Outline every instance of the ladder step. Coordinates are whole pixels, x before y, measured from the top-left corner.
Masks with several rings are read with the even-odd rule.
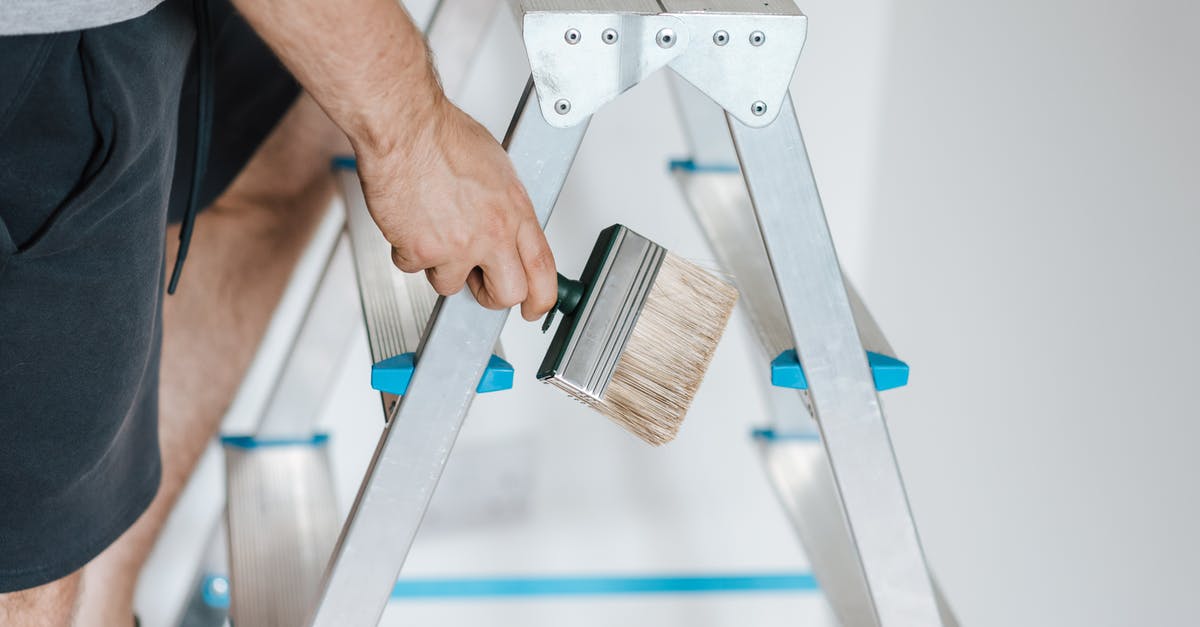
[[[340,523],[326,446],[327,437],[320,435],[305,439],[262,440],[251,437],[223,437],[227,479],[227,515],[230,554],[231,616],[233,624],[251,627],[296,627],[306,620],[317,593]]]
[[[345,203],[347,230],[350,238],[369,339],[372,362],[372,388],[389,394],[404,395],[415,363],[415,354],[438,297],[421,273],[405,274],[393,266],[391,259],[391,246],[376,227],[368,211],[356,170],[356,159],[350,155],[332,159],[332,168],[338,175]],[[503,358],[503,351],[498,341],[492,358],[479,385],[478,392],[490,392],[511,389],[514,369]]]
[[[773,358],[794,345],[779,292],[772,277],[772,269],[758,224],[748,216],[754,216],[754,209],[742,175],[736,163],[716,162],[703,163],[690,159],[677,159],[670,162],[670,168],[723,268],[734,275],[741,295],[739,306],[743,307],[767,357]],[[876,322],[851,285],[846,281],[855,321],[864,349],[882,356],[896,356]]]

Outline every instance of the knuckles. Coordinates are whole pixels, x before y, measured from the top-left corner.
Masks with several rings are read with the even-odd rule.
[[[399,248],[393,247],[391,253],[392,261],[395,266],[402,271],[408,273],[416,273],[426,268],[417,260],[411,254],[407,254]]]

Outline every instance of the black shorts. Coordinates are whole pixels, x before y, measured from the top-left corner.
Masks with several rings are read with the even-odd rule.
[[[195,30],[192,0],[168,0],[143,17],[100,28],[44,35],[0,37],[0,592],[26,589],[66,576],[86,564],[122,534],[147,507],[158,489],[160,466],[157,431],[159,363],[166,224],[182,216],[193,169],[191,147],[195,139],[195,81],[191,71]],[[224,0],[210,0],[215,76],[213,132],[200,206],[207,206],[229,184],[297,97],[300,89],[278,61]],[[187,289],[186,271],[179,289]]]

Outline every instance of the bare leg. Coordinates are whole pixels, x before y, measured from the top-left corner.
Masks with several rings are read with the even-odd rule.
[[[35,588],[8,593],[0,594],[0,625],[7,627],[69,627],[77,605],[80,571],[66,577]]]
[[[294,267],[331,199],[333,186],[328,157],[345,149],[343,136],[307,96],[301,97],[224,195],[198,217],[187,265],[177,293],[165,299],[159,425],[163,467],[162,484],[150,508],[121,538],[84,569],[80,609],[75,624],[80,627],[112,627],[132,624],[132,602],[138,575],[166,519],[208,442],[214,435],[250,363]],[[168,270],[172,267],[179,229],[175,226],[167,232]]]

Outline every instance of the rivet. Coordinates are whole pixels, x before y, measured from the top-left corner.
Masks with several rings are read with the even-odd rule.
[[[603,30],[601,37],[603,41],[607,44],[615,44],[618,40],[619,36],[616,30],[611,28]]]
[[[558,114],[563,115],[567,114],[571,109],[571,104],[569,100],[565,99],[560,99],[556,101],[554,106],[555,110]]]
[[[714,33],[713,38],[713,42],[718,46],[723,46],[727,44],[729,40],[729,35],[727,31],[723,30],[719,30]]]
[[[656,34],[656,42],[658,46],[664,49],[674,47],[676,40],[675,32],[669,28],[663,28]]]
[[[751,112],[756,116],[761,116],[765,114],[767,110],[767,106],[765,102],[761,101],[755,101],[751,106]]]
[[[750,34],[749,39],[750,43],[754,46],[761,46],[765,41],[765,34],[761,31],[754,31]]]
[[[574,28],[571,28],[566,31],[564,35],[564,39],[568,44],[573,45],[577,44],[581,39],[581,35],[580,31]]]

